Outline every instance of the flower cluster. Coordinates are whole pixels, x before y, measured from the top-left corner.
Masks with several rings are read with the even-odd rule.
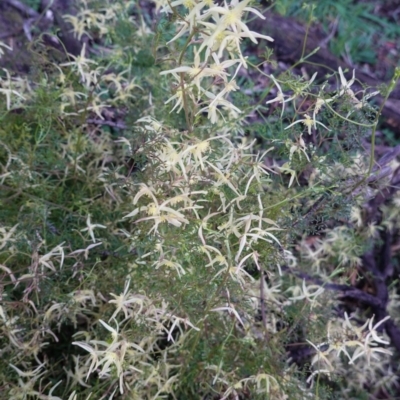
[[[178,67],[161,72],[162,76],[171,74],[175,81],[176,87],[175,93],[167,102],[175,101],[173,109],[179,112],[183,107],[187,113],[188,101],[196,106],[200,104],[200,110],[196,110],[196,114],[207,112],[208,117],[212,123],[216,123],[220,116],[224,117],[220,109],[227,111],[231,117],[236,118],[242,112],[229,101],[229,93],[239,89],[235,79],[241,67],[247,68],[247,62],[241,51],[241,39],[248,38],[256,44],[258,39],[274,40],[270,37],[251,31],[243,20],[245,12],[250,12],[263,19],[266,19],[262,14],[252,7],[247,6],[251,0],[232,0],[229,5],[226,1],[220,6],[211,1],[197,0],[186,1],[182,0],[171,1],[165,0],[161,11],[178,15],[178,32],[169,44],[188,34],[190,40],[189,44],[193,46],[194,60],[193,65],[182,65],[180,61]],[[218,93],[205,89],[211,82],[216,86],[222,86]],[[177,10],[182,5],[187,13],[182,17]],[[232,77],[226,70],[234,66],[237,67]],[[229,59],[224,59],[225,53],[229,55]],[[201,44],[197,48],[195,44]]]
[[[318,374],[355,376],[354,383],[335,391],[336,398],[345,398],[346,390],[365,385],[370,377],[389,373],[383,386],[393,389],[398,382],[389,360],[388,340],[380,333],[388,318],[360,322],[345,315],[343,321],[330,318],[327,311],[334,301],[327,290],[333,277],[355,283],[363,249],[349,222],[343,227],[332,226],[317,237],[304,234],[308,216],[313,223],[336,201],[338,176],[351,187],[358,173],[365,174],[368,168],[362,156],[352,154],[352,165],[335,160],[328,165],[315,138],[330,143],[340,124],[361,115],[366,101],[351,90],[356,78],[346,79],[343,70],[338,70],[338,92],[315,91],[315,77],[269,76],[277,91],[269,101],[265,90],[255,110],[263,117],[264,103],[283,106],[280,118],[267,120],[279,129],[279,135],[261,146],[252,137],[253,125],[248,126],[249,135],[235,135],[241,128],[244,111],[233,104],[240,79],[251,65],[240,47],[243,40],[273,39],[250,30],[245,21],[246,15],[263,18],[249,0],[153,0],[165,26],[155,33],[154,47],[149,49],[151,31],[145,1],[107,1],[109,7],[100,8],[97,0],[84,0],[76,15],[65,17],[78,39],[85,41],[80,53],[59,64],[46,63],[46,71],[31,82],[0,70],[0,96],[6,96],[3,105],[0,175],[4,221],[0,223],[0,328],[1,338],[0,379],[3,393],[12,400],[31,398],[54,400],[193,398],[268,398],[280,400],[313,398],[321,392],[311,386]],[[164,86],[159,84],[159,62],[153,62],[164,50],[165,38],[170,38],[170,58],[178,61],[161,73],[163,81],[174,84],[175,91],[167,101],[175,111],[184,110],[188,129],[184,129],[180,115],[164,115]],[[362,239],[374,240],[385,222],[391,228],[399,226],[398,197],[382,211],[386,221],[380,226],[371,223]],[[311,350],[311,376],[305,377],[286,352],[300,344],[305,353]],[[351,220],[362,229],[362,211],[354,206]],[[394,287],[389,308],[395,317],[399,301]],[[299,178],[302,188],[291,187],[304,164],[308,168]],[[294,110],[298,116],[286,123],[283,112]],[[279,171],[290,175],[289,186],[280,180]],[[337,126],[326,115],[340,113]],[[37,95],[29,108],[20,103]],[[146,55],[152,60],[144,69]],[[212,124],[204,123],[206,113]],[[295,235],[296,245],[289,247]],[[95,61],[90,55],[101,54]]]
[[[336,369],[334,364],[335,360],[339,360],[342,353],[346,356],[350,364],[354,364],[356,361],[364,363],[366,359],[368,365],[372,364],[370,359],[374,359],[381,363],[383,354],[391,355],[393,353],[379,344],[390,344],[385,339],[378,335],[378,327],[385,323],[391,317],[387,316],[374,325],[373,324],[374,316],[366,321],[365,324],[360,327],[353,325],[345,312],[345,318],[341,325],[337,324],[333,325],[332,320],[328,323],[327,342],[316,345],[308,340],[307,341],[315,350],[315,354],[311,362],[315,369],[308,379],[309,383],[313,381],[315,375],[322,374],[330,375]],[[349,349],[355,349],[350,356]]]

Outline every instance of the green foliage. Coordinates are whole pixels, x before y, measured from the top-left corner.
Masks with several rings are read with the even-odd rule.
[[[387,41],[394,40],[398,40],[400,36],[400,29],[397,23],[390,21],[386,18],[374,14],[375,2],[371,1],[355,2],[351,0],[328,0],[316,1],[304,3],[300,8],[298,0],[280,0],[275,4],[275,8],[281,15],[295,16],[305,21],[309,20],[311,9],[312,11],[313,20],[321,25],[327,35],[333,33],[332,37],[329,43],[330,48],[333,53],[338,56],[346,55],[353,63],[367,63],[374,64],[378,61],[378,56],[376,50],[381,45]],[[376,46],[372,47],[370,43],[376,43]]]
[[[41,0],[21,0],[21,2],[25,4],[29,7],[37,11],[38,11],[41,3]]]

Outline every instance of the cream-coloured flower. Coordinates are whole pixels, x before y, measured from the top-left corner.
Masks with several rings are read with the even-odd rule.
[[[353,72],[352,79],[349,81],[347,81],[346,78],[345,78],[341,67],[338,68],[341,84],[341,88],[339,94],[339,96],[343,95],[345,93],[349,94],[352,98],[354,95],[354,93],[350,88],[353,84],[355,80],[355,71],[353,68]]]
[[[89,64],[97,65],[96,61],[86,58],[86,42],[82,47],[81,53],[77,56],[69,54],[69,57],[75,59],[72,61],[60,64],[61,67],[66,66],[70,66],[75,68],[81,77],[82,81],[87,83],[93,80],[90,75],[89,68]]]
[[[233,113],[233,117],[237,117],[242,111],[235,106],[229,101],[214,94],[210,92],[205,92],[206,96],[213,100],[208,105],[199,110],[199,112],[195,115],[197,115],[203,112],[207,112],[208,119],[210,119],[211,123],[215,124],[218,120],[220,114],[224,120],[222,112],[218,109],[219,105],[223,110],[229,111]]]
[[[98,368],[99,364],[99,354],[101,354],[98,348],[96,343],[93,348],[89,343],[80,341],[75,341],[71,344],[81,347],[84,351],[85,350],[89,353],[89,357],[85,364],[86,365],[90,364],[87,374],[86,378],[86,382],[87,380],[91,374],[93,372]]]
[[[227,78],[225,77],[229,76],[229,73],[225,72],[225,68],[226,69],[236,64],[241,62],[241,60],[239,59],[234,59],[226,60],[221,62],[221,57],[218,57],[213,51],[212,56],[213,58],[215,63],[210,65],[209,69],[210,69],[211,74],[210,76],[214,77],[218,77],[223,79],[226,83]]]
[[[89,231],[88,232],[94,244],[95,242],[96,244],[96,239],[94,235],[94,229],[98,228],[105,229],[106,227],[106,226],[99,224],[92,224],[91,222],[91,218],[90,214],[89,214],[86,221],[87,228],[81,229],[81,232]]]
[[[315,120],[315,121],[307,114],[305,114],[305,118],[303,119],[298,120],[294,122],[285,128],[285,130],[288,129],[296,124],[301,123],[302,123],[307,127],[308,131],[308,132],[311,136],[311,128],[316,126],[316,124],[322,125],[323,127],[329,131],[331,130],[322,123],[320,122]]]
[[[329,353],[329,349],[324,351],[320,349],[323,348],[326,343],[323,343],[317,346],[310,341],[306,339],[306,340],[316,351],[316,353],[313,358],[311,362],[311,366],[317,363],[319,369],[321,364],[324,364],[325,368],[326,366],[330,372],[334,371],[334,368],[331,362],[328,357],[330,352]]]
[[[308,301],[311,305],[312,306],[319,303],[316,302],[316,298],[324,292],[324,288],[320,286],[316,285],[311,285],[307,286],[304,278],[303,281],[302,288],[296,287],[289,288],[288,290],[292,290],[300,289],[300,294],[297,296],[290,297],[289,300],[294,301],[296,301],[304,299]]]
[[[110,305],[111,303],[115,304],[116,310],[110,318],[109,323],[113,319],[122,311],[124,314],[126,320],[134,315],[132,307],[133,304],[139,304],[139,310],[137,314],[141,312],[142,308],[143,308],[144,296],[138,295],[131,295],[129,288],[131,279],[129,277],[125,282],[124,291],[118,296],[113,293],[109,294],[115,298],[109,301]]]
[[[179,78],[176,74],[177,73],[172,73],[174,74],[177,81],[175,84],[175,94],[168,99],[164,104],[167,104],[173,101],[175,101],[176,102],[174,106],[170,112],[174,111],[177,107],[178,108],[176,112],[179,113],[182,109],[184,106],[184,97],[186,94],[187,98],[191,98],[195,103],[195,97],[193,91],[193,86],[189,84],[184,83],[182,84]]]
[[[214,16],[217,14],[222,16],[221,22],[218,26],[217,31],[220,31],[230,27],[232,31],[238,33],[245,32],[249,34],[251,39],[253,40],[251,33],[247,26],[242,20],[244,12],[248,11],[255,14],[262,19],[266,18],[257,10],[251,7],[247,7],[251,0],[245,0],[240,2],[239,0],[232,0],[229,6],[225,3],[225,7],[216,6],[210,8],[205,14],[205,18],[210,14]]]
[[[3,80],[0,76],[0,93],[2,93],[6,96],[6,100],[7,110],[10,110],[11,106],[11,96],[12,94],[17,96],[23,100],[25,100],[25,97],[20,93],[16,90],[12,90],[13,83],[11,79],[11,77],[8,70],[3,68],[7,76],[7,80]]]
[[[207,47],[206,56],[210,54],[211,50],[215,50],[215,44],[218,43],[218,57],[221,58],[223,50],[231,43],[234,43],[245,68],[248,67],[241,52],[240,45],[241,38],[250,38],[254,43],[258,43],[256,38],[260,38],[273,41],[271,37],[250,31],[246,24],[242,21],[243,15],[246,11],[256,14],[259,18],[266,19],[261,13],[252,7],[246,7],[251,0],[245,0],[241,2],[238,0],[232,0],[229,6],[225,3],[224,7],[220,6],[211,7],[204,15],[203,21],[198,21],[209,29],[209,37],[204,39],[199,51]],[[205,21],[209,16],[213,16],[214,24]]]
[[[273,75],[271,74],[270,76],[272,80],[276,86],[278,90],[278,93],[276,97],[266,102],[266,104],[271,104],[269,103],[277,102],[280,104],[282,104],[282,107],[281,118],[283,115],[285,107],[285,103],[294,99],[294,96],[292,97],[285,95],[284,94],[280,85]],[[290,97],[285,100],[285,96]]]
[[[292,160],[294,154],[297,153],[301,154],[302,153],[304,154],[308,162],[310,162],[310,159],[307,154],[306,150],[306,146],[301,134],[297,141],[292,143],[289,139],[287,145],[290,146],[289,155],[289,160]]]
[[[190,79],[190,83],[194,83],[198,90],[198,98],[200,98],[201,90],[201,82],[204,77],[211,76],[215,76],[217,71],[211,69],[205,64],[202,65],[200,61],[200,56],[199,52],[197,52],[195,47],[193,48],[194,56],[194,65],[190,67],[191,66],[182,66],[169,70],[160,72],[160,75],[172,74],[185,73],[189,75]]]

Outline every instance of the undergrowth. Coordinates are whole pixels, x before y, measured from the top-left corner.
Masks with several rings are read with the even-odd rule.
[[[369,380],[390,390],[397,385],[396,379],[382,381],[392,364],[392,352],[379,328],[382,323],[356,309],[352,315],[336,312],[338,301],[323,287],[330,281],[345,285],[354,279],[354,269],[379,227],[362,227],[357,207],[380,190],[379,181],[370,186],[374,158],[361,147],[363,137],[373,142],[379,111],[367,103],[374,92],[353,93],[354,72],[340,70],[331,75],[337,82],[337,91],[330,94],[316,76],[268,75],[270,84],[258,102],[250,96],[252,85],[245,72],[252,68],[265,74],[242,54],[241,39],[274,40],[246,28],[245,16],[263,17],[247,0],[217,5],[211,1],[154,1],[154,7],[145,7],[140,2],[86,1],[76,16],[66,16],[78,36],[90,38],[92,47],[84,43],[81,53],[58,63],[41,52],[40,63],[25,76],[6,70],[1,72],[0,95],[6,100],[0,104],[0,198],[1,346],[0,373],[1,391],[9,399],[258,399],[351,398],[367,393]],[[309,349],[308,356],[298,362],[288,355],[293,348]],[[318,284],[298,277],[298,273],[318,274],[323,282]],[[386,222],[398,226],[399,220],[388,205]],[[247,117],[258,114],[259,125],[249,125]],[[272,117],[265,117],[266,107],[278,106]],[[263,149],[254,136],[262,137]]]
[[[352,63],[367,63],[373,65],[377,63],[379,59],[377,50],[387,42],[397,42],[400,36],[400,30],[396,15],[393,15],[391,19],[381,15],[376,15],[375,9],[381,5],[373,1],[354,2],[353,0],[342,0],[336,1],[328,0],[308,2],[299,8],[299,2],[295,0],[281,0],[275,4],[276,11],[283,15],[295,16],[300,19],[307,22],[309,19],[309,8],[313,7],[313,23],[319,24],[322,28],[326,36],[330,38],[329,43],[330,50],[338,57],[345,55],[348,61]],[[370,45],[374,42],[374,46]]]

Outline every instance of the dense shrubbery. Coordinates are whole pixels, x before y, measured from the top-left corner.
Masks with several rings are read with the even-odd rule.
[[[316,77],[296,76],[291,69],[280,75],[266,74],[262,68],[269,61],[249,59],[243,52],[242,40],[274,40],[247,27],[247,13],[263,18],[246,0],[217,5],[212,1],[154,1],[155,8],[142,8],[138,3],[95,1],[87,1],[76,16],[65,17],[73,26],[77,36],[91,38],[95,51],[83,46],[81,54],[58,64],[43,55],[41,65],[36,65],[27,77],[4,70],[0,79],[1,109],[0,139],[1,187],[0,266],[2,277],[0,382],[7,399],[243,399],[366,398],[372,381],[376,392],[383,388],[389,393],[398,386],[389,342],[379,328],[389,317],[379,320],[357,308],[342,308],[330,288],[355,282],[362,256],[370,247],[381,226],[363,224],[360,206],[379,192],[382,179],[361,142],[365,137],[373,141],[379,112],[366,101],[375,94],[365,89],[356,96],[351,88],[356,78],[341,70],[332,72],[338,83],[336,93],[328,92],[326,82]],[[250,70],[269,79],[270,86],[259,90],[250,79]],[[382,225],[399,226],[392,205],[386,207]],[[398,307],[398,296],[394,290],[391,307]],[[156,26],[150,23],[149,12],[160,20]],[[273,105],[277,110],[267,117],[266,110]]]

